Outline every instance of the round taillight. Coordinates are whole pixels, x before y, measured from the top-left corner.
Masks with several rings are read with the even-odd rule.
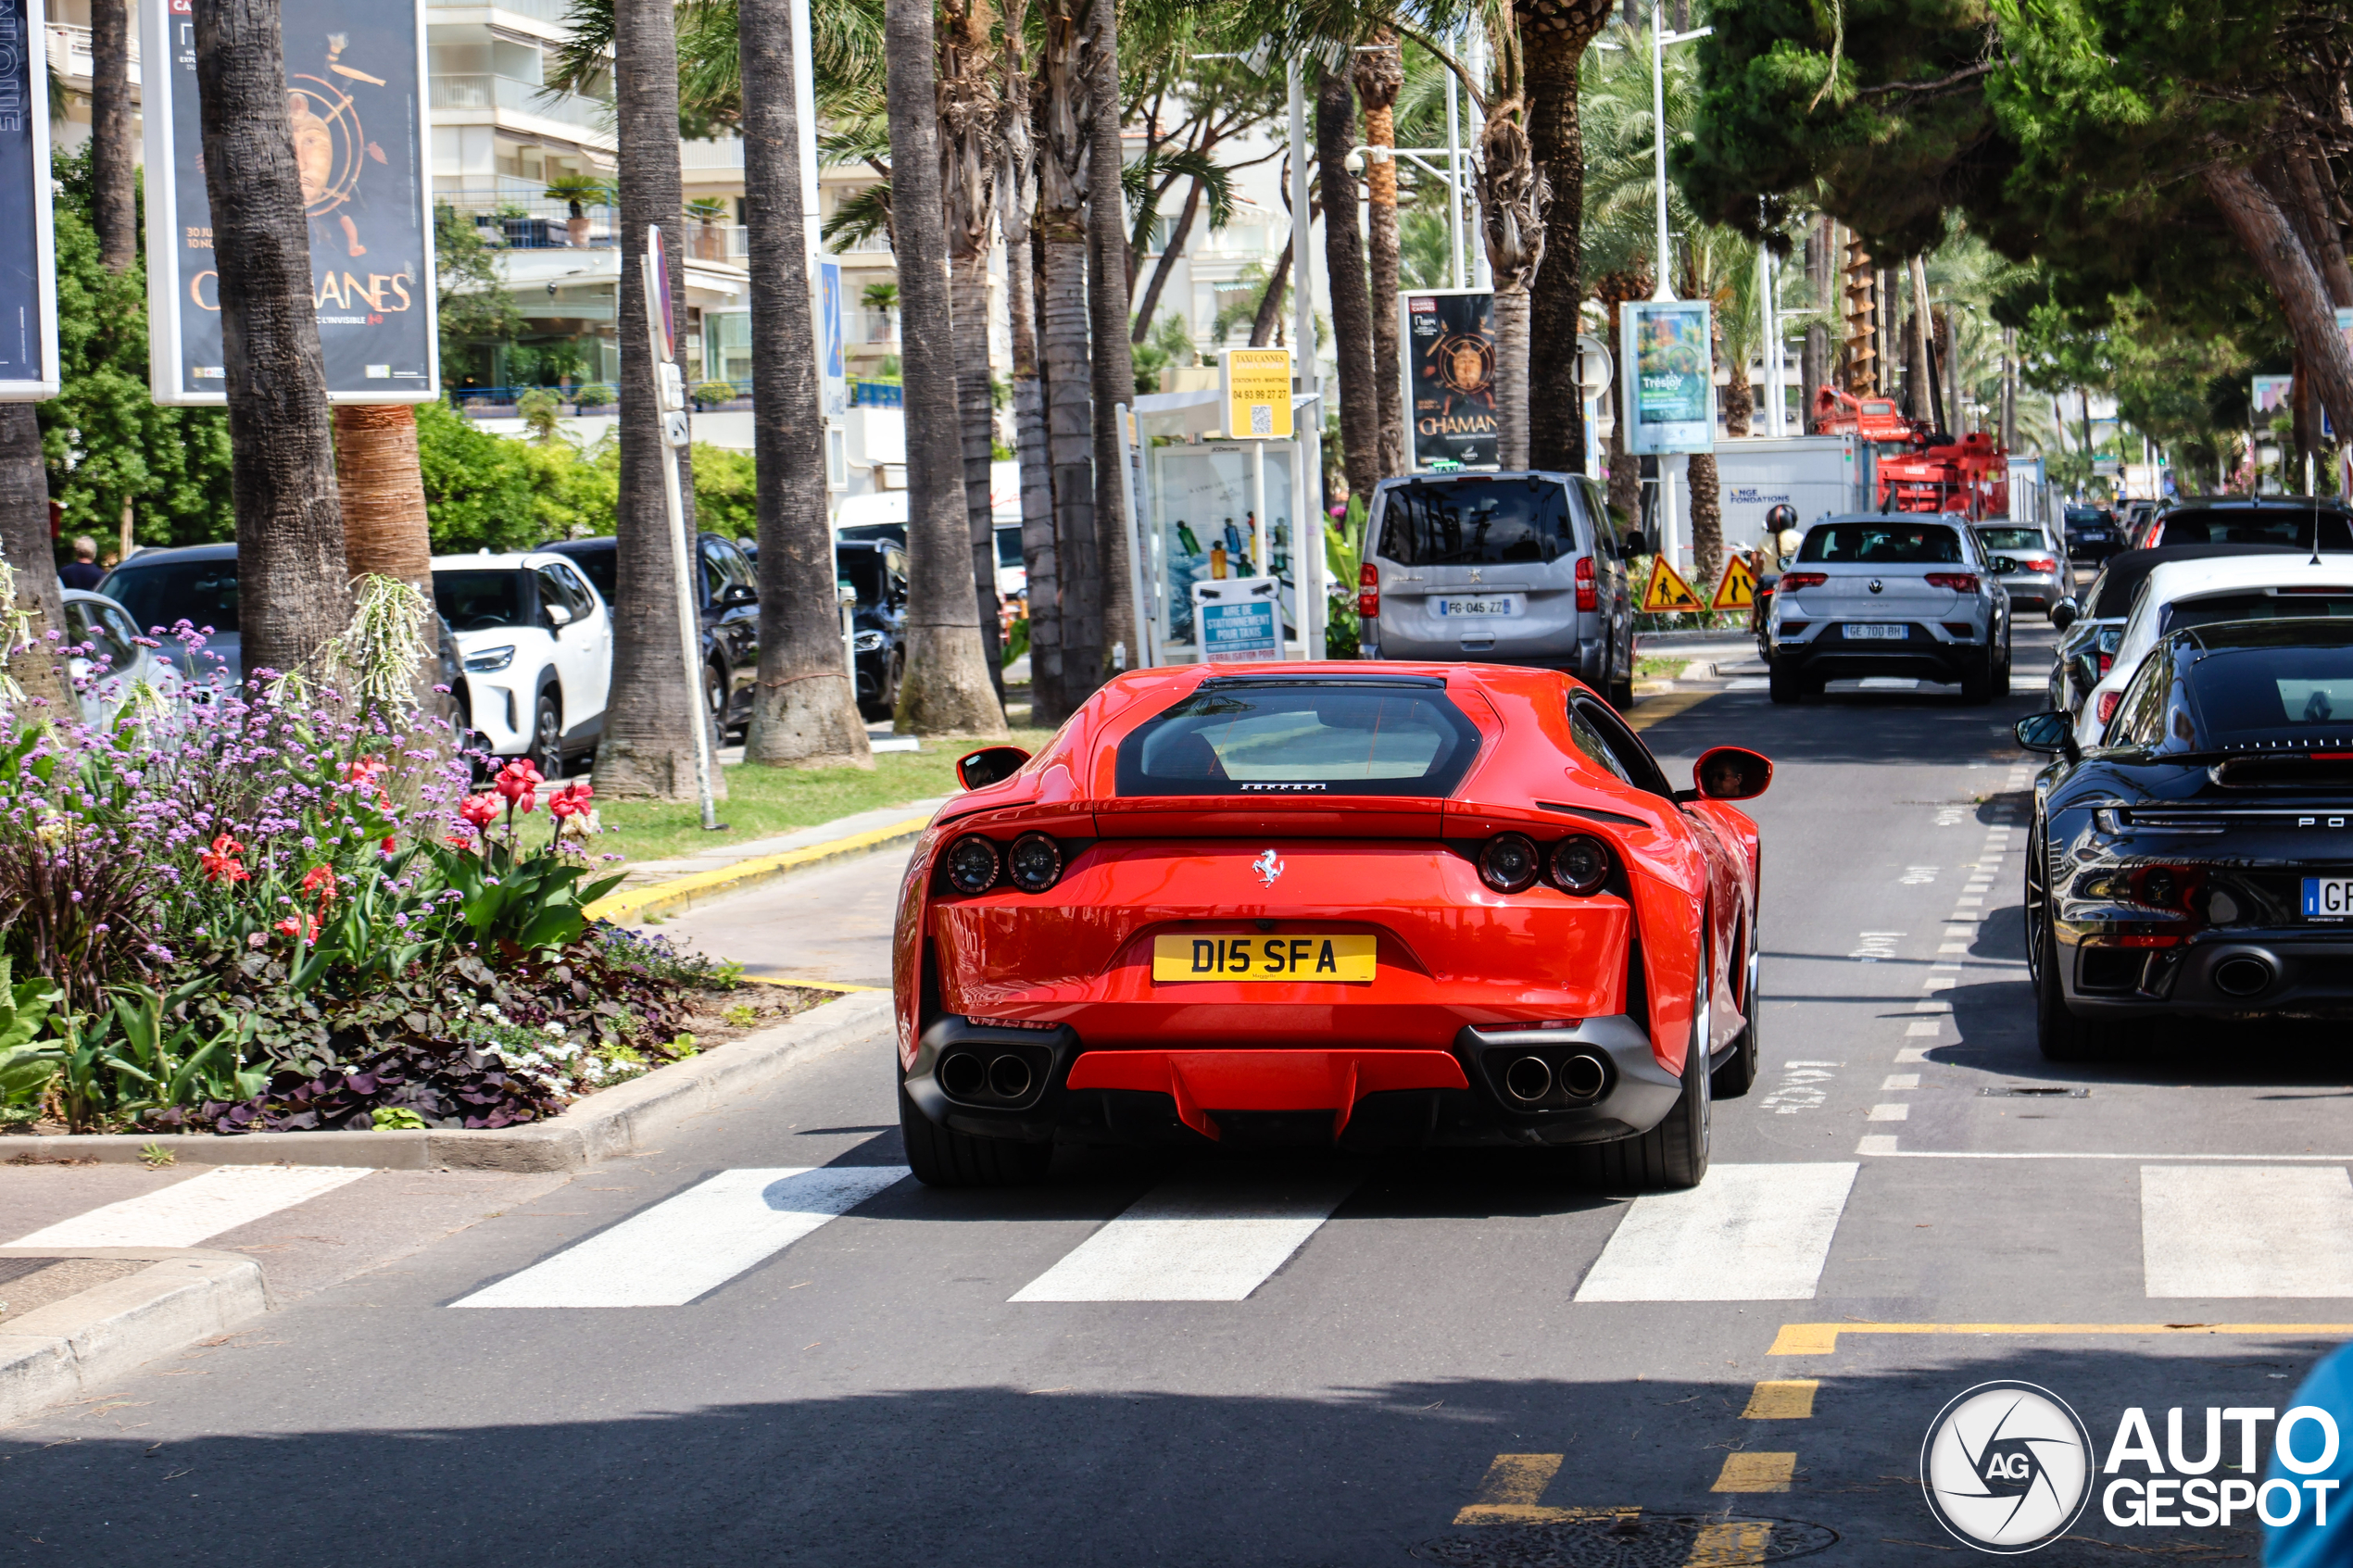
[[[1054,840],[1045,834],[1033,832],[1016,838],[1006,857],[1007,876],[1014,885],[1025,892],[1038,893],[1050,888],[1058,881],[1063,867],[1062,852]]]
[[[1000,858],[995,845],[985,837],[975,835],[960,839],[949,851],[945,860],[947,880],[957,891],[967,894],[980,894],[994,885],[1000,873]]]
[[[1611,861],[1607,847],[1600,839],[1585,834],[1575,834],[1561,841],[1553,850],[1550,862],[1552,878],[1564,891],[1581,896],[1598,892],[1610,871]]]
[[[1479,875],[1487,884],[1500,892],[1516,893],[1526,890],[1537,881],[1542,860],[1534,843],[1520,834],[1505,833],[1490,839],[1483,848],[1478,859]]]

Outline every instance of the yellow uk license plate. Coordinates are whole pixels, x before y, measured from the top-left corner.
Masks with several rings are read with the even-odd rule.
[[[1370,982],[1375,978],[1377,936],[1362,935],[1161,935],[1154,939],[1152,975],[1154,982]]]

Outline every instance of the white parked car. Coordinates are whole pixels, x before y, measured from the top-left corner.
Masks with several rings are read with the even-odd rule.
[[[162,690],[172,684],[175,668],[141,644],[137,626],[123,605],[102,594],[87,590],[63,589],[68,641],[84,650],[70,660],[69,675],[80,686],[80,702],[84,722],[95,727],[112,721],[138,683],[145,682]]]
[[[2087,748],[2099,746],[2126,688],[2145,657],[2169,633],[2188,626],[2235,621],[2353,616],[2353,560],[2340,555],[2315,558],[2295,554],[2264,555],[2159,562],[2149,571],[2136,596],[2109,670],[2087,696],[2076,716],[2075,743]]]
[[[484,748],[498,756],[529,758],[546,778],[560,777],[568,759],[592,757],[601,732],[610,686],[613,640],[610,615],[601,597],[571,560],[548,552],[435,557],[433,563],[435,603],[455,634],[463,661],[466,719]]]

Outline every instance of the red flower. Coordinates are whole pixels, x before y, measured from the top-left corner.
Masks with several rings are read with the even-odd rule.
[[[346,781],[357,784],[371,783],[387,770],[388,765],[382,758],[368,757],[355,759],[346,770]]]
[[[472,848],[474,845],[474,839],[470,831],[469,833],[452,833],[446,835],[446,842],[450,846],[461,848]]]
[[[502,768],[494,780],[494,790],[526,814],[535,809],[537,802],[536,789],[545,781],[529,759],[516,759]]]
[[[250,879],[249,872],[236,857],[246,847],[225,833],[216,837],[208,851],[199,854],[200,864],[207,880],[213,882],[227,881],[233,883]]]
[[[498,817],[501,808],[498,799],[488,793],[465,797],[459,808],[459,814],[465,821],[478,828],[485,828]]]
[[[319,922],[308,913],[285,918],[277,922],[274,929],[283,935],[308,942],[314,939],[319,927]]]
[[[387,836],[382,841],[381,853],[387,855],[394,854],[396,847],[396,839],[392,836]]]
[[[305,875],[301,886],[303,893],[319,893],[319,901],[321,909],[333,901],[336,893],[335,875],[331,867],[322,865],[314,868]]]
[[[559,790],[549,797],[548,809],[552,816],[560,820],[577,815],[585,815],[591,809],[587,803],[593,796],[593,788],[587,782],[581,782]]]

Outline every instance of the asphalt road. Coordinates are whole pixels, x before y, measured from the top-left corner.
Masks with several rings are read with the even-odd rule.
[[[2353,1134],[2339,1126],[2353,1078],[2325,1046],[2267,1031],[2177,1031],[2130,1065],[2060,1073],[2034,1053],[2017,904],[2030,772],[2006,726],[2035,706],[2045,636],[2021,637],[2017,696],[1983,709],[1938,690],[1848,692],[1780,709],[1760,691],[1723,688],[1647,731],[1675,776],[1705,745],[1738,741],[1776,759],[1764,824],[1764,1073],[1750,1097],[1716,1107],[1713,1173],[1695,1194],[1638,1199],[1573,1185],[1552,1162],[1451,1152],[1376,1161],[1087,1156],[1031,1191],[938,1194],[902,1179],[887,1042],[841,1048],[638,1157],[568,1181],[379,1173],[218,1238],[302,1274],[302,1290],[250,1332],[133,1377],[106,1397],[0,1432],[0,1562],[220,1563],[1226,1564],[1279,1568],[1444,1562],[1735,1562],[1818,1544],[1821,1562],[1951,1564],[1969,1558],[1928,1513],[1916,1476],[1923,1433],[1947,1399],[1986,1379],[2031,1380],[2070,1402],[2103,1454],[2126,1407],[2189,1409],[2195,1449],[2201,1407],[2283,1407],[2307,1365],[2353,1324]],[[2256,1559],[2251,1530],[2111,1526],[2095,1504],[2043,1564]],[[0,1170],[6,1236],[187,1174]],[[876,859],[799,884],[866,908],[899,869]],[[753,894],[719,927],[750,936],[776,927]],[[848,928],[824,933],[842,978],[867,973]],[[1568,1532],[1551,1560],[1526,1556],[1530,1527]]]

